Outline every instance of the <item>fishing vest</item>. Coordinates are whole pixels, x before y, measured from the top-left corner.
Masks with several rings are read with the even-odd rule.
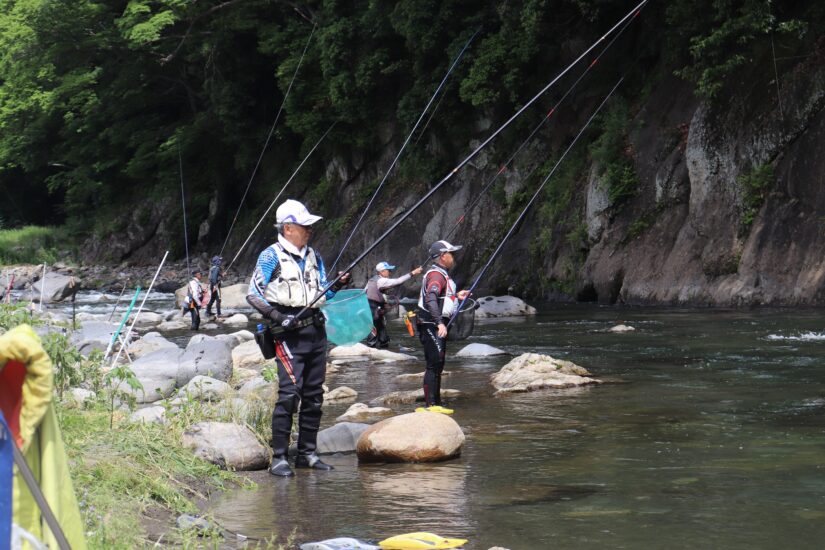
[[[365,288],[366,292],[366,296],[369,301],[376,302],[382,304],[386,302],[385,296],[380,291],[378,287],[377,282],[379,278],[379,275],[375,275],[369,279]]]
[[[313,248],[308,248],[304,260],[304,268],[302,272],[298,261],[277,242],[274,247],[279,263],[279,275],[267,284],[264,295],[265,299],[269,302],[291,307],[304,307],[312,301],[323,289],[320,279],[320,271],[316,254]],[[312,307],[318,309],[325,301],[325,297],[321,297]]]
[[[424,303],[424,299],[426,288],[427,276],[432,272],[437,272],[443,275],[447,282],[446,288],[444,292],[444,296],[439,296],[438,299],[441,304],[441,314],[442,318],[451,318],[455,312],[457,306],[456,285],[454,281],[450,278],[446,270],[439,266],[434,264],[430,268],[424,275],[422,282],[422,287],[419,298],[418,307],[422,310],[427,311]]]

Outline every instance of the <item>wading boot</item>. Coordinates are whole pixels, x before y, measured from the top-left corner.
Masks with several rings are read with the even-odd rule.
[[[273,457],[271,465],[268,472],[272,475],[283,477],[289,477],[294,476],[294,471],[290,468],[286,455]]]
[[[311,453],[306,455],[298,455],[296,459],[295,466],[297,468],[307,468],[324,471],[334,470],[332,466],[322,462],[316,453]]]

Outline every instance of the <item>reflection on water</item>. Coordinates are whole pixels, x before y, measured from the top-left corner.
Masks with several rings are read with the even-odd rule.
[[[608,383],[577,389],[494,397],[488,380],[510,357],[458,360],[452,355],[468,342],[449,342],[446,387],[460,389],[464,395],[450,402],[468,439],[461,458],[442,464],[359,466],[354,456],[333,456],[327,460],[337,468],[329,473],[298,471],[295,479],[277,479],[262,474],[258,489],[229,491],[214,500],[210,511],[226,529],[261,539],[274,535],[284,542],[293,532],[298,542],[341,536],[375,539],[418,530],[471,539],[467,549],[485,549],[497,545],[512,549],[577,548],[691,549],[696,548],[821,548],[825,535],[825,383],[825,317],[818,310],[747,310],[629,309],[567,306],[544,309],[533,319],[479,321],[471,341],[489,344],[515,354],[534,351],[577,362]],[[390,326],[394,344],[413,348],[419,362],[346,365],[328,380],[329,387],[351,386],[363,403],[390,391],[416,388],[421,381],[398,381],[396,375],[422,372],[424,364],[417,340],[405,336],[402,324],[394,321]],[[112,301],[91,297],[79,307],[106,312]],[[348,405],[325,405],[324,428]],[[636,332],[616,335],[605,331],[619,322],[635,326]],[[155,302],[152,311],[165,311],[169,303]],[[395,412],[409,412],[413,407],[395,406]]]

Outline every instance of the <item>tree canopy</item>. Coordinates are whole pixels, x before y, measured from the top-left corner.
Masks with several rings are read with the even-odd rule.
[[[195,212],[207,210],[210,197],[218,196],[235,207],[311,32],[315,31],[275,136],[269,173],[292,165],[334,121],[338,121],[325,152],[347,158],[372,158],[387,137],[379,130],[383,124],[404,136],[458,51],[477,28],[481,32],[440,100],[439,112],[427,129],[443,145],[436,151],[419,148],[407,165],[426,168],[433,157],[454,158],[454,149],[473,135],[479,118],[502,119],[546,82],[580,46],[596,38],[633,4],[604,0],[528,0],[480,2],[461,0],[309,0],[7,0],[0,5],[0,187],[5,196],[0,216],[5,223],[65,221],[82,235],[133,202],[178,192],[180,154]],[[696,83],[698,93],[708,98],[719,97],[727,82],[774,36],[794,36],[799,49],[821,32],[823,9],[815,2],[752,0],[678,0],[648,4],[640,27],[623,43],[620,57],[648,80],[673,71]],[[305,181],[322,173],[322,160],[316,160]],[[639,64],[660,70],[643,74]],[[269,196],[261,183],[258,196]]]

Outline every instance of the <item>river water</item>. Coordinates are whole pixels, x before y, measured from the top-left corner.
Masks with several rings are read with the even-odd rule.
[[[470,539],[466,549],[486,549],[497,544],[510,549],[579,548],[823,548],[825,539],[825,315],[822,310],[778,309],[732,310],[598,307],[545,305],[534,318],[480,321],[469,341],[449,343],[444,387],[464,392],[450,403],[467,438],[462,457],[440,464],[359,466],[352,454],[324,458],[337,469],[326,474],[299,470],[292,480],[259,475],[257,490],[237,489],[217,497],[209,511],[226,529],[252,537],[302,542],[341,536],[378,539],[405,532],[424,531]],[[452,355],[468,342],[481,342],[515,353],[535,352],[575,361],[606,383],[584,388],[494,397],[489,379],[510,357],[462,360]],[[346,385],[358,390],[361,403],[394,390],[417,388],[417,382],[397,382],[395,375],[423,371],[423,360],[415,363],[351,364],[327,379],[330,387]],[[98,314],[111,311],[116,297],[87,293],[79,297],[76,310]],[[402,344],[422,358],[419,342],[405,335],[400,322],[392,322],[393,349]],[[152,295],[146,308],[160,312],[172,307],[172,295]],[[330,425],[349,405],[326,405],[322,428]],[[618,335],[605,331],[621,321],[638,330]],[[184,346],[190,331],[167,335]],[[69,304],[54,308],[70,315]],[[413,407],[395,406],[399,414]]]
[[[511,353],[536,352],[575,361],[607,383],[588,388],[494,397],[488,378],[509,359],[458,360],[449,355],[444,387],[460,389],[465,395],[452,401],[454,417],[468,436],[461,458],[440,464],[359,466],[354,456],[334,456],[326,460],[337,468],[329,473],[299,471],[293,480],[262,476],[257,489],[228,491],[209,510],[226,529],[257,538],[276,537],[302,542],[340,536],[379,539],[404,532],[423,531],[470,539],[467,549],[485,549],[497,545],[512,549],[575,548],[823,548],[825,531],[825,314],[816,310],[762,310],[626,309],[547,305],[532,319],[478,322],[472,341],[494,345]],[[397,383],[395,375],[423,370],[421,364],[354,364],[328,380],[331,387],[347,385],[357,390],[362,403],[391,390],[416,388],[413,382]],[[392,324],[393,345],[411,346],[420,357],[418,342],[402,334],[401,324]],[[605,331],[620,321],[637,328],[632,334],[613,334]],[[325,406],[324,428],[348,406]],[[448,351],[456,352],[466,342],[454,342]]]

